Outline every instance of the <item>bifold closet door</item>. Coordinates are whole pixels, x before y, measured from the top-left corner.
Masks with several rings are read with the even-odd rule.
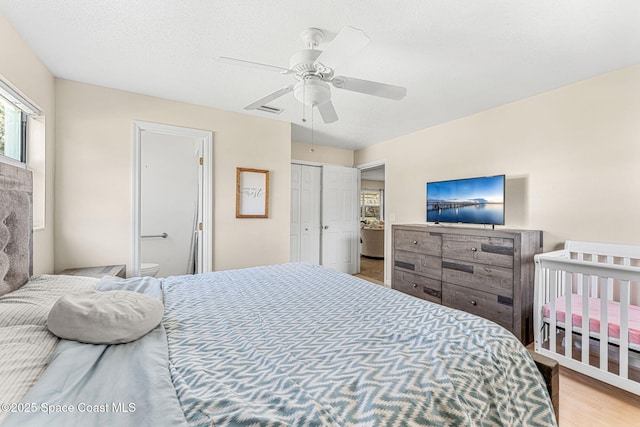
[[[321,200],[321,167],[293,164],[291,168],[291,214],[290,237],[290,262],[306,262],[314,264],[320,264],[320,235],[321,229],[320,216],[321,210],[320,206]]]

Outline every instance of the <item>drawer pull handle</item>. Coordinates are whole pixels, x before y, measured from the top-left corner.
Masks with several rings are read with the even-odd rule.
[[[418,244],[418,241],[417,240],[413,240],[413,244],[416,245]]]
[[[470,301],[471,305],[476,306],[477,304],[478,303],[474,300],[472,300]]]
[[[413,285],[412,283],[413,288],[417,288],[418,286],[418,285],[414,283]]]
[[[477,252],[477,248],[473,247],[472,246],[471,251],[476,252]]]

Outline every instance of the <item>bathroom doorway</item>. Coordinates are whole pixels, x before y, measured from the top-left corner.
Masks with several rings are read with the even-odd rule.
[[[134,121],[134,181],[133,274],[162,277],[211,271],[212,259],[212,201],[211,172],[212,132],[152,123]]]

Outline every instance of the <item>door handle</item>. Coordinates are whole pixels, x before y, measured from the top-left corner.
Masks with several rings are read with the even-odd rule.
[[[329,229],[329,227],[330,226],[326,225],[322,228],[326,230],[327,229]]]
[[[153,235],[141,235],[140,238],[167,238],[168,236],[169,235],[165,232],[161,233],[163,234]]]

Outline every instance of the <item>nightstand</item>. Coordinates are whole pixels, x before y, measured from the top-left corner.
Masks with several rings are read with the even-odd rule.
[[[126,278],[126,265],[109,265],[105,266],[101,266],[78,268],[66,269],[58,274],[65,275],[84,276],[88,277],[101,278],[105,276],[115,276],[123,278]]]

